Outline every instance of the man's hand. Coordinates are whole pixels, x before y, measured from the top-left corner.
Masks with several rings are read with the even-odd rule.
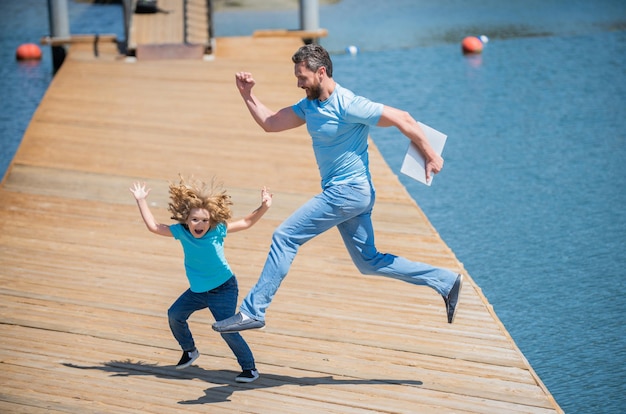
[[[432,179],[432,175],[435,174],[439,173],[443,166],[444,161],[442,157],[438,155],[436,155],[436,157],[432,159],[428,160],[425,166],[426,174],[426,180],[429,181]]]
[[[255,81],[251,73],[247,72],[237,72],[236,75],[236,84],[239,91],[242,96],[246,96],[250,94],[252,89],[255,85]]]

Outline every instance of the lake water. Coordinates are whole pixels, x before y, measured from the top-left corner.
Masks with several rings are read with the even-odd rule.
[[[626,283],[626,61],[626,4],[623,0],[431,1],[409,0],[343,0],[337,4],[320,6],[320,26],[329,30],[329,36],[320,41],[333,53],[335,79],[344,86],[375,100],[410,111],[417,119],[449,135],[444,154],[445,168],[428,188],[401,175],[398,171],[407,142],[395,129],[372,129],[372,137],[394,171],[480,287],[526,357],[566,413],[623,413],[626,406],[626,330],[624,326]],[[0,78],[4,107],[0,117],[0,171],[5,171],[52,76],[50,50],[44,47],[44,59],[37,65],[16,63],[13,52],[20,43],[36,42],[47,33],[47,3],[43,0],[1,1],[0,6]],[[255,29],[299,28],[298,11],[234,11],[215,12],[215,36],[249,35]],[[120,5],[91,5],[69,1],[72,33],[114,33],[124,38]],[[490,40],[481,56],[462,56],[459,45],[464,36],[486,34]],[[359,47],[355,57],[344,52],[349,44]]]

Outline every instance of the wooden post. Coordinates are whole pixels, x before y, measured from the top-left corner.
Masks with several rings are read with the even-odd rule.
[[[48,0],[49,19],[50,27],[50,37],[55,38],[55,37],[66,38],[70,37],[69,21],[68,14],[67,0]],[[52,52],[53,66],[53,71],[55,74],[62,64],[66,55],[66,45],[53,46],[51,48]]]

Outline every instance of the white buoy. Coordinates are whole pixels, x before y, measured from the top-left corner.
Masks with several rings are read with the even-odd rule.
[[[485,35],[481,35],[479,38],[483,44],[487,44],[489,42],[489,38]]]
[[[354,56],[355,55],[357,55],[359,51],[358,47],[353,45],[351,45],[345,48],[346,52],[347,53]]]

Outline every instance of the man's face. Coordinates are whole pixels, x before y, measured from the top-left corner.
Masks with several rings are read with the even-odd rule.
[[[310,100],[320,99],[319,98],[322,92],[320,77],[319,72],[323,70],[323,68],[321,68],[316,72],[309,70],[304,62],[295,64],[295,75],[297,79],[297,86],[305,90],[307,98]]]

